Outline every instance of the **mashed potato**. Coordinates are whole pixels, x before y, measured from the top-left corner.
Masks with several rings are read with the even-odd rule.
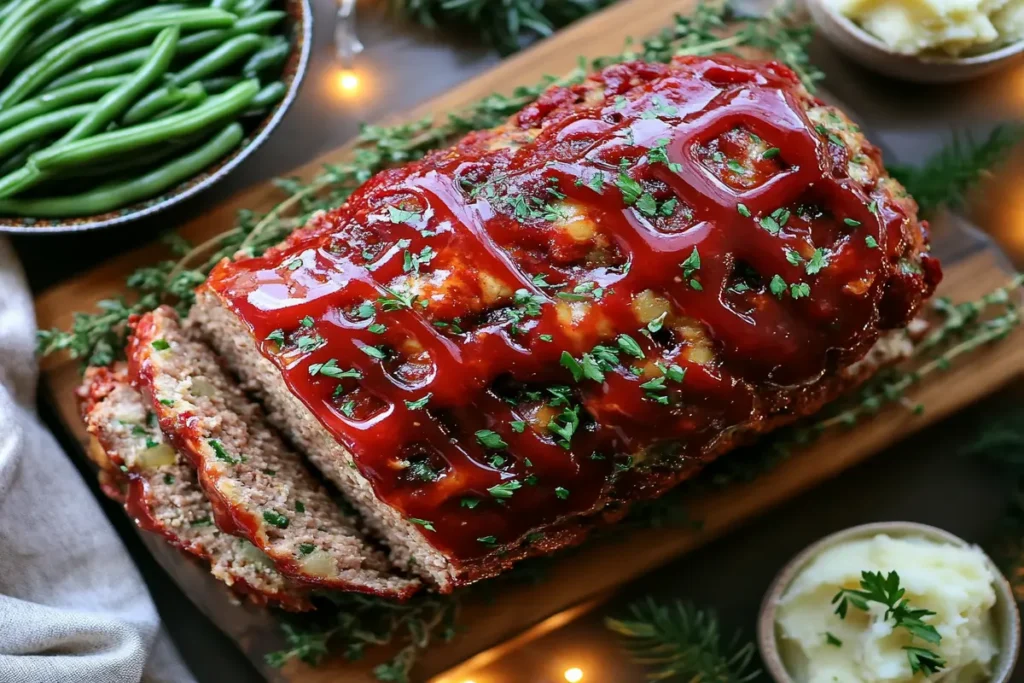
[[[1024,38],[1024,0],[826,0],[839,13],[856,22],[895,51],[904,54],[918,54],[924,52],[939,52],[954,56],[994,49],[1002,45]]]
[[[976,547],[959,547],[918,538],[893,538],[882,534],[872,538],[849,541],[823,551],[798,576],[780,599],[776,619],[779,629],[781,654],[796,683],[849,683],[921,681],[941,678],[944,683],[968,683],[985,680],[998,649],[991,610],[996,600],[993,575],[983,554]],[[911,607],[929,609],[937,614],[923,620],[937,629],[942,641],[934,646],[914,638],[903,628],[893,629],[893,619],[883,620],[885,606],[872,602],[870,613],[851,606],[844,620],[835,615],[831,600],[840,588],[859,588],[861,571],[897,572]],[[930,679],[922,673],[912,674],[903,646],[911,645],[931,648],[946,660],[946,666]]]

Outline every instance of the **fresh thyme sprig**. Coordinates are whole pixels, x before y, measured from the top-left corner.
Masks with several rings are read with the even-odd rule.
[[[840,588],[832,600],[832,604],[836,605],[835,612],[842,620],[846,618],[849,605],[863,611],[870,611],[869,603],[874,602],[886,607],[883,617],[884,622],[892,618],[895,628],[903,628],[912,636],[932,645],[940,644],[941,636],[935,627],[922,620],[937,613],[924,609],[911,609],[909,600],[904,598],[905,589],[900,586],[900,579],[897,571],[891,571],[885,576],[880,572],[862,571],[859,589]],[[904,646],[913,673],[923,671],[927,676],[937,672],[945,665],[945,660],[937,653],[926,648],[914,646]]]
[[[391,8],[395,14],[406,17],[429,28],[451,25],[475,30],[484,41],[493,45],[504,54],[512,53],[519,49],[530,36],[548,36],[557,29],[611,4],[616,0],[391,0]]]
[[[696,681],[703,683],[742,683],[756,679],[761,673],[754,662],[755,646],[749,642],[742,644],[739,631],[729,640],[723,639],[717,616],[713,610],[702,610],[687,602],[677,601],[667,605],[661,604],[650,598],[629,605],[629,619],[605,618],[606,627],[620,636],[622,646],[634,661],[648,668],[647,679],[653,681],[667,680]]]
[[[1004,160],[1012,149],[1024,139],[1024,124],[996,126],[983,141],[977,143],[969,133],[955,133],[950,142],[920,166],[891,165],[887,167],[891,175],[901,182],[918,204],[922,213],[926,215],[932,214],[942,206],[953,209],[962,208],[967,192]]]

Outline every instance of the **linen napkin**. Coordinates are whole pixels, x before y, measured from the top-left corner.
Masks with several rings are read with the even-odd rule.
[[[45,430],[33,408],[38,368],[34,359],[35,322],[31,298],[9,242],[0,238],[0,682],[9,683],[133,683],[140,680],[155,683],[188,683],[193,681],[160,623],[143,581],[102,510],[52,435]]]

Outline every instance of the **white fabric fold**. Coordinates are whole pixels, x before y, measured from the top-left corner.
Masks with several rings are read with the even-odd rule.
[[[189,683],[193,681],[163,630],[145,585],[117,535],[81,477],[33,410],[37,368],[34,358],[35,321],[31,298],[9,243],[0,238],[0,682],[9,683],[133,683],[140,680],[155,683]]]

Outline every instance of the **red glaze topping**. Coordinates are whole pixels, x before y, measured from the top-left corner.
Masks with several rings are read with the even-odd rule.
[[[817,125],[806,112],[817,105],[785,66],[700,57],[666,65],[634,63],[609,67],[583,85],[550,90],[501,129],[471,134],[456,146],[372,178],[339,209],[321,216],[265,256],[220,264],[207,283],[247,325],[294,392],[351,453],[380,498],[420,525],[425,538],[458,564],[526,540],[530,532],[569,516],[600,510],[617,490],[643,482],[632,473],[650,467],[689,468],[735,428],[793,408],[793,396],[862,356],[885,328],[904,325],[941,277],[936,263],[922,253],[924,238],[909,201],[895,199],[871,178],[862,183],[847,176],[851,152],[835,129],[854,130],[833,113],[835,127]],[[880,168],[877,150],[866,145],[861,152]]]

